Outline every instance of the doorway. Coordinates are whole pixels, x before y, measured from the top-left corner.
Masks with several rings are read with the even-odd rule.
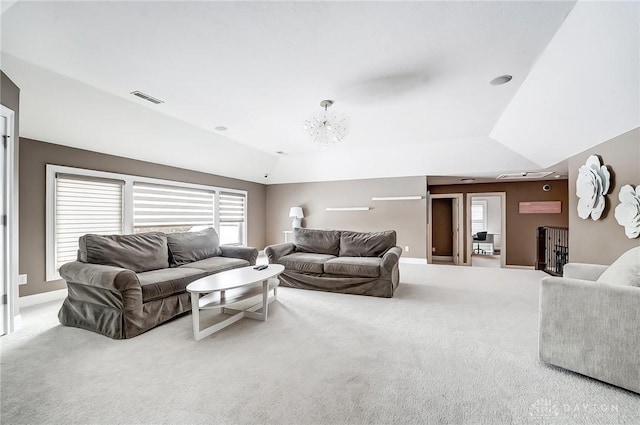
[[[444,264],[457,265],[462,264],[463,240],[463,234],[460,230],[463,222],[463,196],[460,192],[459,194],[442,194],[430,195],[428,207],[428,231],[427,262],[430,264]]]
[[[490,192],[488,193],[468,193],[467,198],[467,224],[466,228],[467,246],[467,257],[469,265],[476,267],[486,267],[503,268],[506,264],[506,192]]]

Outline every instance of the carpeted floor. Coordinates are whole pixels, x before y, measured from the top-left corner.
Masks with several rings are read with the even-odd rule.
[[[537,320],[539,271],[401,264],[402,283],[393,300],[281,288],[266,323],[246,319],[199,343],[192,340],[190,314],[130,340],[116,341],[87,331],[59,326],[56,316],[59,301],[23,310],[23,329],[1,339],[1,423],[6,424],[413,424],[640,424],[640,396],[537,361]]]

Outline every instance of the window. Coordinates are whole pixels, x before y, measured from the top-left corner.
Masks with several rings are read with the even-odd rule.
[[[86,233],[103,234],[118,234],[123,232],[122,208],[123,204],[123,181],[112,180],[61,174],[56,174],[55,181],[55,187],[56,193],[54,215],[55,225],[55,239],[54,262],[56,270],[62,265],[76,259],[78,247],[78,238]]]
[[[154,231],[169,233],[189,231],[195,226],[199,226],[203,228],[214,226],[214,212],[215,192],[211,191],[141,183],[135,182],[133,187],[134,209],[133,219],[135,233]]]
[[[487,202],[483,200],[481,201],[472,201],[471,210],[471,228],[472,234],[487,230]]]
[[[220,244],[230,244],[241,245],[244,238],[246,223],[246,196],[238,193],[221,192],[219,196],[220,202]]]
[[[87,233],[102,234],[124,234],[158,231],[167,233],[197,230],[213,226],[220,236],[221,243],[227,244],[246,245],[247,231],[246,217],[247,211],[247,191],[238,190],[90,170],[52,165],[47,165],[47,204],[46,279],[50,281],[60,279],[58,269],[62,264],[76,260],[79,237]]]

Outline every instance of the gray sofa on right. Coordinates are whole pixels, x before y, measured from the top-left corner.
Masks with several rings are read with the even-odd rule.
[[[540,290],[539,357],[543,361],[635,392],[640,394],[640,246],[626,252],[610,266],[572,263],[565,265],[562,277],[546,277],[542,279]]]
[[[264,249],[269,262],[285,265],[285,271],[279,276],[281,286],[306,289],[391,298],[399,283],[399,259],[403,250],[396,245],[396,231],[374,232],[360,232],[295,228],[293,242],[269,246]]]

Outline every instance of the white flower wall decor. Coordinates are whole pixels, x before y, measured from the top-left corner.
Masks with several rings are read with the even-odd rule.
[[[593,155],[587,159],[586,164],[580,167],[576,183],[576,194],[579,198],[577,207],[579,218],[586,219],[590,216],[594,221],[600,219],[605,207],[605,196],[608,192],[610,188],[610,175],[609,171],[605,165],[601,165],[600,160],[597,156]]]
[[[636,238],[640,235],[640,185],[636,186],[635,191],[631,185],[626,185],[620,188],[619,197],[620,203],[615,209],[615,218],[620,225],[624,227],[626,236],[631,239]]]

